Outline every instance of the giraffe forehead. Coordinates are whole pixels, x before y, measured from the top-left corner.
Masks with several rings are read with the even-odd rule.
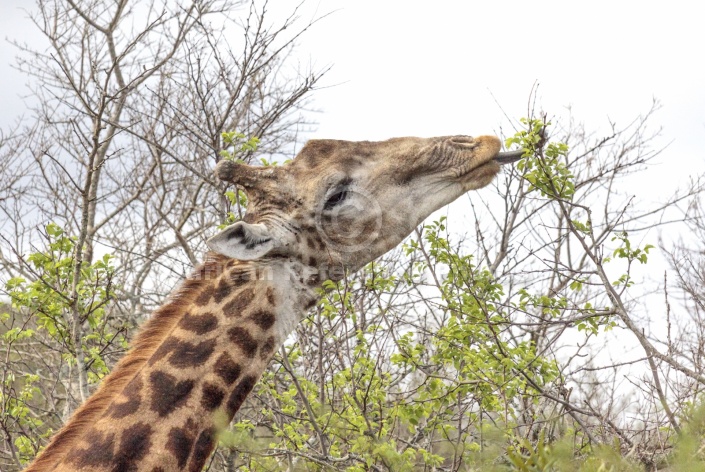
[[[303,162],[312,167],[323,164],[327,166],[344,165],[348,162],[357,160],[370,161],[381,159],[383,160],[406,154],[410,152],[415,152],[435,145],[441,138],[401,137],[403,138],[393,138],[382,141],[356,141],[334,140],[312,140],[307,143],[293,162]]]

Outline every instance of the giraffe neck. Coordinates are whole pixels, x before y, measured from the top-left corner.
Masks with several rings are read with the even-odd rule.
[[[94,396],[80,408],[44,452],[26,472],[44,470],[69,471],[81,470],[100,471],[126,470],[135,471],[200,471],[215,446],[218,431],[228,424],[266,368],[272,356],[317,298],[314,289],[319,279],[312,269],[293,261],[242,262],[215,257],[214,262],[204,264],[168,304],[158,310],[139,336],[133,348],[104,382]]]

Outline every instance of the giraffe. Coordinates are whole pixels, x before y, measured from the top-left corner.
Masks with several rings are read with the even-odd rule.
[[[487,186],[500,171],[500,165],[517,160],[522,152],[500,152],[500,140],[493,136],[450,136],[431,138],[396,138],[380,142],[325,140],[310,140],[292,162],[281,166],[259,167],[222,160],[216,167],[218,179],[241,186],[249,197],[245,217],[206,241],[210,249],[203,264],[194,271],[144,325],[129,350],[95,392],[75,413],[26,471],[121,471],[200,471],[215,447],[218,432],[229,423],[267,366],[274,353],[319,298],[317,290],[326,279],[339,280],[396,246],[430,214],[468,191]]]

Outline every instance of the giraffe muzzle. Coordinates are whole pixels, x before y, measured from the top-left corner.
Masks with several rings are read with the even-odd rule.
[[[513,163],[519,160],[523,156],[524,152],[523,150],[517,150],[514,151],[499,152],[497,156],[493,160],[498,163],[502,165]]]

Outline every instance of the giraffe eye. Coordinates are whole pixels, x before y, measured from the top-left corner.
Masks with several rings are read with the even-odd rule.
[[[349,191],[347,188],[337,189],[337,191],[331,195],[325,203],[324,208],[325,210],[329,210],[333,208],[344,201],[348,197]]]

